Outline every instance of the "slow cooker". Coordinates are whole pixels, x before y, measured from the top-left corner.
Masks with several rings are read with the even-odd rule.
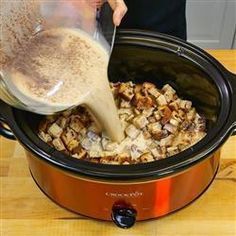
[[[207,134],[205,138],[192,147],[178,154],[168,158],[148,163],[121,166],[100,164],[87,162],[70,157],[57,151],[40,140],[37,135],[37,129],[42,116],[13,108],[2,101],[0,103],[0,114],[1,118],[0,133],[9,138],[16,137],[25,149],[31,174],[40,189],[52,200],[69,210],[94,218],[102,220],[112,220],[120,227],[127,228],[133,226],[136,221],[146,220],[166,215],[179,209],[192,202],[206,190],[215,177],[219,164],[220,148],[236,128],[236,76],[225,69],[219,62],[202,50],[186,42],[170,36],[146,31],[128,30],[123,30],[118,32],[109,67],[109,80],[114,81],[127,81],[132,80],[136,83],[148,81],[154,83],[159,87],[167,83],[174,87],[181,97],[191,100],[199,112],[204,114],[207,120]],[[11,130],[6,127],[4,123],[8,125]]]

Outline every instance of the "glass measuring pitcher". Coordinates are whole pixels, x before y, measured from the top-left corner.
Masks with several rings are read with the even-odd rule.
[[[98,78],[103,72],[99,71],[107,68],[110,53],[112,48],[115,32],[115,27],[112,20],[112,11],[108,3],[103,4],[99,10],[92,0],[20,0],[16,1],[2,0],[0,4],[1,18],[0,26],[2,30],[0,37],[0,63],[1,67],[0,76],[0,99],[15,107],[37,113],[42,114],[50,114],[70,108],[83,103],[90,94],[94,79]]]

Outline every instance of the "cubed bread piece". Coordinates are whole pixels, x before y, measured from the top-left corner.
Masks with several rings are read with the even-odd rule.
[[[41,132],[42,131],[46,133],[47,133],[48,126],[50,126],[50,122],[46,119],[42,121],[39,123],[39,131]]]
[[[179,125],[179,121],[173,118],[171,118],[169,122],[171,125],[172,123],[172,125],[177,127]]]
[[[125,132],[127,135],[128,136],[132,139],[134,139],[139,135],[140,131],[141,130],[138,130],[135,126],[131,124],[131,125],[128,126],[125,130]]]
[[[180,109],[178,111],[178,116],[182,121],[186,119],[186,111],[184,111]]]
[[[134,108],[134,114],[137,115],[141,114],[141,111],[136,108]]]
[[[162,154],[166,157],[167,153],[167,147],[165,146],[160,146],[159,148]]]
[[[167,155],[170,156],[177,154],[179,152],[178,147],[168,147],[167,150]]]
[[[48,131],[49,135],[50,135],[55,138],[59,138],[61,135],[63,131],[63,130],[60,126],[55,123],[53,123],[48,129]]]
[[[113,96],[116,98],[118,94],[120,85],[120,82],[116,83],[110,83],[110,86]]]
[[[56,122],[63,130],[66,126],[68,121],[67,118],[66,118],[62,116],[58,118]]]
[[[197,127],[197,125],[196,124],[192,122],[190,128],[189,126],[188,131],[193,132],[205,132],[205,126],[204,128],[202,127]]]
[[[130,165],[131,163],[127,161],[122,162],[124,163],[120,163],[123,165]]]
[[[156,141],[153,141],[153,139],[150,139],[150,143],[148,145],[148,149],[152,150],[153,149],[157,148],[159,144],[158,143],[160,142]]]
[[[166,105],[164,106],[162,106],[158,107],[158,111],[162,118],[163,117],[167,115],[171,115],[172,113],[171,109]]]
[[[52,144],[55,148],[56,149],[59,151],[62,151],[66,149],[64,145],[64,144],[60,138],[55,138],[54,140],[53,138]]]
[[[95,122],[92,122],[88,128],[88,131],[91,131],[97,134],[101,133],[101,128],[99,127],[98,126]],[[82,131],[83,130],[80,130],[80,134]]]
[[[160,140],[160,146],[162,147],[163,146],[168,147],[166,146],[171,146],[172,143],[174,138],[174,135],[170,134],[172,135],[167,136],[167,137]]]
[[[175,97],[175,93],[170,92],[172,91],[167,90],[164,94],[165,98],[168,104],[169,103],[171,102],[174,101]]]
[[[188,132],[180,131],[176,137],[175,137],[173,141],[172,146],[177,146],[180,150],[184,150],[185,145],[186,146],[189,146],[191,142],[192,138],[192,136],[190,132]]]
[[[84,150],[84,149],[80,147],[80,149],[74,154],[72,156],[78,159],[80,159],[85,158],[87,154],[86,150]]]
[[[71,151],[79,146],[79,142],[75,139],[71,140],[67,145],[67,149],[70,151]]]
[[[203,124],[198,124],[195,126],[195,130],[201,132],[206,132],[206,123],[201,123]]]
[[[163,154],[159,148],[154,148],[150,150],[155,159],[157,160],[165,158],[165,154],[164,156]]]
[[[122,114],[132,115],[133,113],[132,109],[130,108],[120,108],[118,111],[118,115],[124,115]]]
[[[130,101],[127,101],[123,99],[121,99],[120,104],[120,108],[130,108],[131,106],[131,105]]]
[[[56,121],[58,117],[58,115],[48,115],[46,119],[47,119],[48,122],[52,123]]]
[[[118,145],[116,142],[109,142],[106,146],[105,150],[108,151],[115,151],[117,149]]]
[[[195,108],[191,108],[187,113],[186,116],[189,121],[195,120],[194,119],[196,115],[196,111]]]
[[[133,123],[138,129],[142,129],[149,123],[147,119],[144,115],[139,115],[133,119]]]
[[[177,126],[175,126],[169,123],[168,123],[164,125],[163,129],[164,129],[173,134],[176,133],[177,129]]]
[[[173,94],[177,93],[176,92],[174,88],[173,90],[173,86],[172,88],[169,84],[167,84],[163,86],[162,91],[165,92],[169,92]]]
[[[79,134],[83,136],[85,136],[87,132],[87,130],[88,129],[85,128],[81,129]],[[90,131],[89,128],[88,131]],[[94,132],[94,131],[93,130],[93,132]]]
[[[52,141],[52,137],[48,134],[43,131],[41,131],[39,132],[39,136],[44,142],[48,143]]]
[[[91,149],[93,150],[88,151],[89,157],[92,158],[97,158],[101,156],[107,156],[102,154],[104,153],[100,153],[102,152],[96,149],[95,150]]]
[[[125,120],[121,120],[121,124],[122,130],[124,130],[128,127],[130,123],[129,122]]]
[[[169,135],[167,130],[161,130],[158,132],[156,132],[152,134],[153,139],[157,140],[158,141],[162,139],[167,137]]]
[[[109,156],[105,156],[100,159],[100,163],[107,164],[119,164],[119,161],[116,155],[113,155]]]
[[[153,155],[150,153],[146,153],[141,156],[140,157],[140,161],[143,163],[150,162],[154,161]]]
[[[142,89],[143,90],[141,90],[144,95],[147,96],[149,92],[149,91],[151,88],[155,88],[155,85],[151,83],[147,82],[145,82],[144,84],[143,82]]]
[[[193,134],[191,139],[191,143],[192,145],[198,142],[203,138],[205,137],[206,133],[204,132],[199,131],[194,133]]]
[[[84,138],[81,143],[81,146],[86,150],[90,150],[93,144],[94,143],[90,140],[92,139],[86,138]]]
[[[183,131],[182,131],[178,132],[178,133],[174,138],[172,143],[172,147],[173,146],[179,147],[179,145],[184,145],[185,143],[184,139],[184,135]]]
[[[68,117],[72,114],[73,110],[71,109],[69,110],[67,110],[62,113],[62,114],[64,117]]]
[[[120,121],[126,121],[129,116],[128,114],[120,114],[119,117]]]
[[[117,159],[120,164],[125,164],[123,163],[128,162],[129,165],[131,161],[131,156],[127,153],[122,153],[118,155],[117,154]]]
[[[133,144],[131,147],[130,151],[131,159],[136,159],[140,157],[142,155],[142,151],[138,148],[138,146]]]
[[[126,121],[130,122],[135,116],[136,115],[133,114],[129,115],[126,119]]]
[[[188,130],[191,126],[192,122],[190,121],[186,120],[182,122],[180,126],[180,129],[184,131]]]
[[[157,121],[161,120],[162,117],[161,116],[159,111],[155,111],[154,114],[154,116],[156,120]]]
[[[164,106],[167,105],[167,101],[164,95],[161,94],[156,100],[158,105],[160,106]]]
[[[161,94],[157,88],[152,87],[152,89],[151,87],[148,91],[148,93],[156,98],[158,98]]]
[[[93,142],[97,142],[95,143],[100,142],[101,138],[99,135],[92,131],[88,131],[87,133],[87,137]]]
[[[72,117],[71,115],[69,126],[71,128],[75,131],[77,132],[81,132],[79,131],[84,128],[84,126],[80,119],[80,116],[78,115],[73,115]]]
[[[87,128],[91,123],[92,121],[91,122],[91,117],[90,113],[86,110],[84,109],[86,108],[82,108],[82,110],[79,114],[79,118],[83,126]]]
[[[116,142],[113,142],[106,138],[102,138],[101,142],[102,146],[103,149],[107,151],[113,151],[117,149],[118,145]]]
[[[68,127],[62,134],[61,138],[62,138],[63,141],[67,146],[69,142],[74,139],[77,139],[77,133],[72,129],[71,129]]]
[[[148,131],[152,134],[154,134],[161,131],[162,130],[162,126],[160,122],[156,122],[154,123],[148,124],[147,129],[148,127]]]
[[[134,94],[134,90],[130,83],[122,83],[119,88],[119,91],[118,91],[120,98],[121,96],[124,100],[129,101],[133,98]]]
[[[110,164],[111,160],[107,157],[103,157],[100,159],[100,163],[103,164]]]
[[[143,110],[142,114],[147,118],[154,114],[154,108],[153,107]]]
[[[190,110],[192,106],[192,102],[187,100],[181,100],[180,103],[180,108],[186,110]]]
[[[176,111],[172,111],[171,116],[171,120],[172,118],[178,121],[179,122],[183,121],[182,120],[178,112]]]
[[[145,139],[147,139],[151,138],[151,134],[150,133],[147,129],[148,128],[144,128],[143,131],[143,135]]]
[[[206,118],[203,116],[198,115],[200,114],[196,114],[194,121],[195,127],[197,132],[198,131],[202,132],[206,131]]]
[[[93,163],[100,163],[100,158],[90,158],[90,157],[84,160],[89,161]]]
[[[149,123],[153,123],[157,122],[157,121],[154,116],[150,116],[149,118],[148,116],[148,121]]]
[[[113,165],[119,165],[120,163],[118,161],[112,160],[108,162],[110,163],[108,164]]]
[[[133,100],[131,101],[133,101],[133,105],[137,107],[136,108],[139,110],[142,110],[150,108],[154,106],[154,103],[151,97],[149,96],[144,96],[140,93],[136,93]]]
[[[177,111],[178,111],[178,110],[180,107],[180,101],[182,100],[179,99],[177,99],[175,100],[170,103],[169,104],[170,109]]]
[[[159,109],[159,110],[161,117],[162,115],[161,122],[163,125],[164,125],[169,122],[171,118],[172,112],[168,106],[164,106]]]
[[[147,140],[145,140],[142,132],[140,132],[140,134],[136,137],[138,138],[136,138],[132,141],[131,139],[131,141],[127,147],[128,151],[129,150],[129,146],[130,146],[133,144],[137,146],[138,146],[138,147],[142,152],[147,149]]]
[[[134,88],[134,92],[135,94],[140,93],[141,93],[142,89],[142,84],[136,84]]]
[[[174,111],[172,111],[171,118],[172,120],[172,118],[176,120],[180,123],[184,121],[185,119],[186,121],[186,115],[184,111],[180,109],[179,108],[178,112]]]
[[[102,147],[105,151],[106,149],[106,145],[111,141],[106,137],[102,137],[101,142]]]

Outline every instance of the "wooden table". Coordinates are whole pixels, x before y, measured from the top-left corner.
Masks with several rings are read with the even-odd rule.
[[[132,228],[128,230],[123,230],[116,227],[111,223],[97,221],[74,214],[61,208],[48,199],[38,188],[31,178],[27,165],[23,148],[16,142],[0,138],[1,174],[1,223],[0,227],[2,236],[69,236],[77,235],[90,236],[96,235],[103,236],[112,236],[125,235],[129,236],[182,235],[200,235],[218,235],[222,236],[231,235],[236,235],[236,136],[230,138],[224,146],[222,152],[222,156],[220,169],[216,179],[208,190],[198,199],[192,204],[176,213],[160,219],[138,223]],[[218,50],[209,52],[223,63],[228,69],[236,73],[236,50],[232,51]]]

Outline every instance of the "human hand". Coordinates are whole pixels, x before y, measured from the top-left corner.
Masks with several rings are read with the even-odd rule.
[[[114,11],[113,17],[113,21],[116,26],[119,26],[123,17],[124,17],[128,9],[124,1],[125,0],[108,0],[108,1],[110,5]]]
[[[84,15],[84,18],[91,18],[91,19],[95,17],[95,11],[92,10],[95,8],[101,8],[102,5],[106,2],[108,2],[114,12],[113,15],[113,21],[116,26],[120,25],[122,19],[128,10],[124,0],[61,0],[57,2],[59,3],[55,3],[55,6],[59,9],[55,10],[56,14],[61,16],[68,15],[68,10],[70,10],[70,15],[71,17],[79,13],[70,8],[70,6],[74,6],[74,7],[79,9],[83,9],[83,12],[80,13]]]
[[[116,26],[119,26],[121,22],[122,19],[126,13],[128,9],[127,8],[126,3],[125,5],[124,0],[107,0],[114,11],[113,17],[113,21]],[[90,4],[94,7],[100,8],[106,1],[106,0],[94,0],[90,0]]]

